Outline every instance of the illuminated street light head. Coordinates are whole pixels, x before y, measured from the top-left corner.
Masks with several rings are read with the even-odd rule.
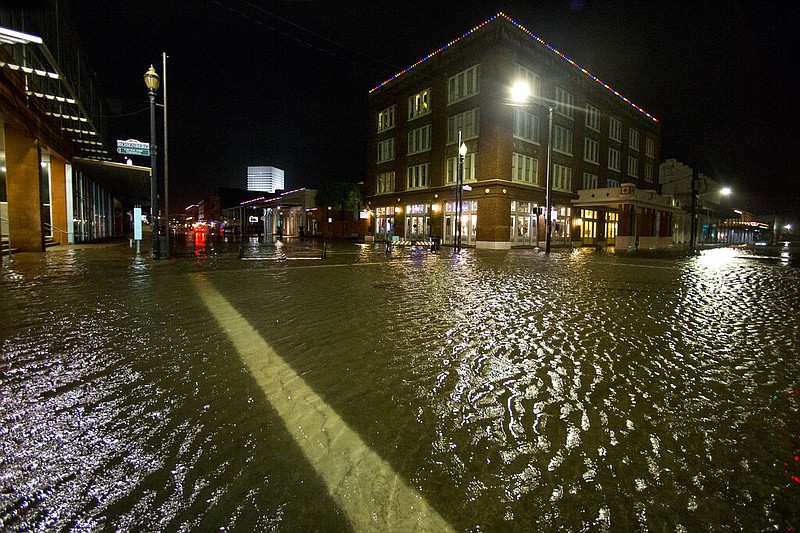
[[[521,81],[517,81],[513,86],[511,91],[512,99],[518,102],[523,102],[527,100],[531,94],[530,86],[527,82]]]
[[[465,143],[462,142],[462,143],[459,148],[459,153],[462,158],[466,155],[467,151],[467,147]]]
[[[720,190],[720,194],[727,196],[732,194],[732,189],[729,187],[724,187]]]
[[[148,71],[144,75],[144,81],[148,89],[153,92],[157,91],[160,85],[160,79],[153,66],[151,65]]]

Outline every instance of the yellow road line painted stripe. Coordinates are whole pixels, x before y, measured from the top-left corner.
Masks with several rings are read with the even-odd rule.
[[[206,280],[196,280],[195,285],[200,297],[218,323],[225,331],[254,378],[261,387],[266,397],[283,420],[287,429],[325,483],[332,498],[347,515],[356,531],[453,531],[450,525],[429,505],[418,491],[411,487],[352,430],[344,421],[272,348],[236,309]]]

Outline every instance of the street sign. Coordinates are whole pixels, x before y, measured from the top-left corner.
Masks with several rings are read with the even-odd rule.
[[[117,140],[117,152],[120,154],[126,154],[146,156],[150,155],[150,143],[144,143],[134,139],[130,139],[128,140]]]

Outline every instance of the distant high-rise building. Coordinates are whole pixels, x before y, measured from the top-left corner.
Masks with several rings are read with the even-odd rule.
[[[247,183],[247,190],[252,191],[261,191],[274,193],[278,190],[284,190],[284,170],[270,166],[248,166]]]

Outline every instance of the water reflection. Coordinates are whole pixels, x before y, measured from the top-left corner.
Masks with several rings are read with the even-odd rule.
[[[371,456],[457,530],[527,531],[738,530],[797,529],[799,410],[800,271],[738,253],[714,252],[690,258],[649,258],[554,251],[549,257],[532,251],[439,253],[396,247],[389,256],[379,245],[334,245],[326,260],[288,260],[320,252],[317,243],[283,243],[279,261],[239,261],[239,243],[218,243],[217,252],[197,260],[198,242],[189,240],[172,261],[155,262],[128,249],[81,249],[63,257],[22,258],[0,268],[0,355],[0,444],[5,452],[0,468],[0,523],[4,530],[58,529],[169,530],[348,530],[355,527],[343,501],[299,442],[314,433],[286,420],[337,420],[338,442],[361,442]],[[313,409],[285,418],[289,397],[268,396],[250,367],[262,361],[265,380],[285,369],[285,391],[300,384]],[[193,280],[200,279],[225,299],[226,307],[215,305],[216,319],[201,305]],[[388,503],[355,498],[366,516]],[[346,490],[358,488],[344,466],[336,471]],[[258,338],[267,343],[283,363],[264,358]],[[253,348],[251,363],[242,363],[240,351]],[[266,256],[270,251],[257,242],[249,251]]]

